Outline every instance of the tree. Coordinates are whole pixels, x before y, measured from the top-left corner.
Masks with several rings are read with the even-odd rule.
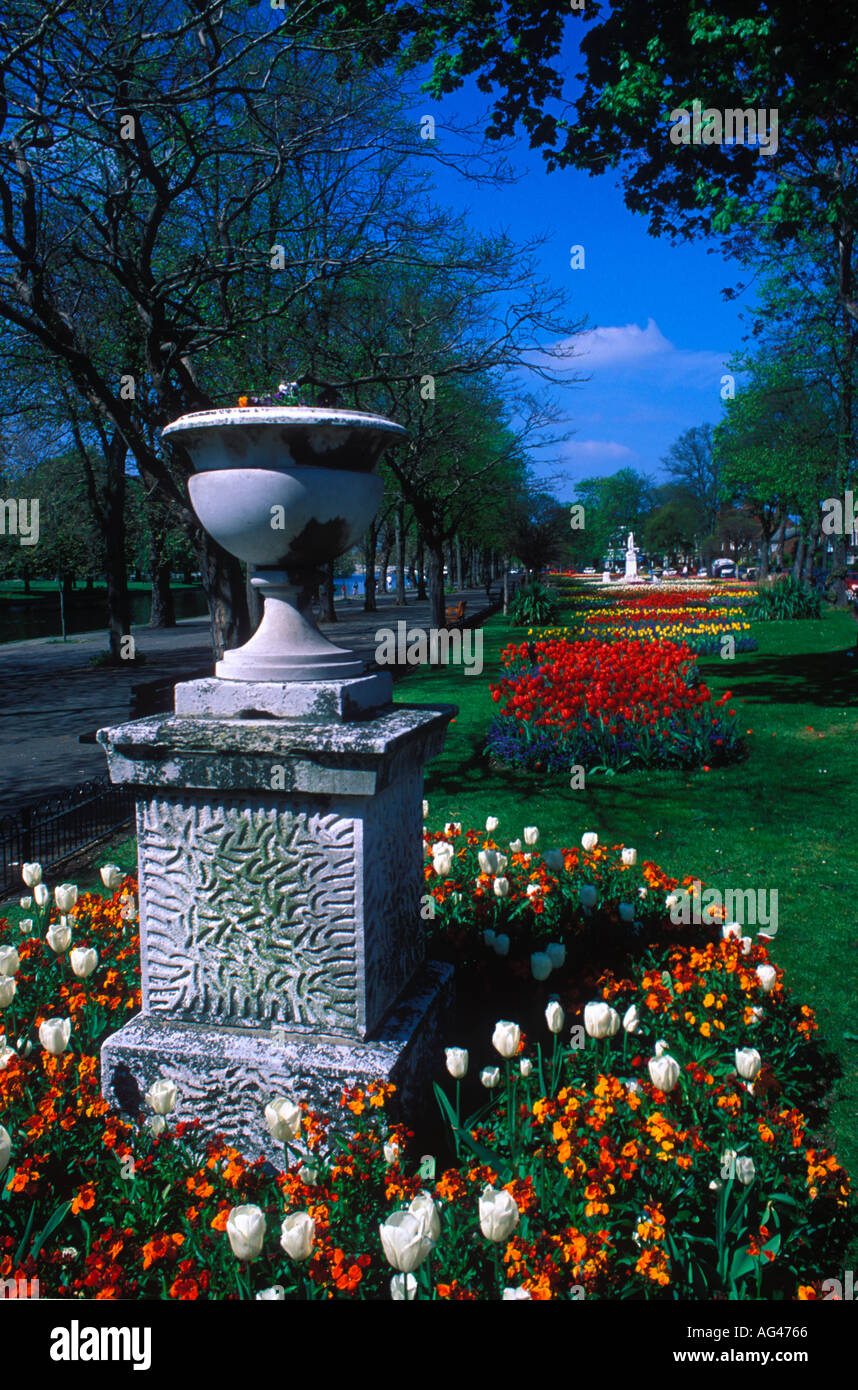
[[[702,519],[704,532],[709,533],[715,529],[720,503],[719,487],[720,461],[713,447],[713,427],[708,424],[688,428],[670,447],[668,453],[661,461],[666,472],[676,479],[699,504],[702,515],[693,530],[699,532]]]
[[[217,653],[247,634],[243,567],[199,529],[186,495],[190,461],[181,449],[162,449],[158,431],[174,417],[254,386],[284,342],[305,340],[336,286],[396,259],[411,231],[405,189],[413,158],[431,153],[390,97],[390,76],[371,68],[379,54],[370,43],[358,67],[347,61],[366,35],[336,33],[311,2],[276,10],[220,0],[153,5],[151,0],[38,4],[33,0],[9,0],[0,29],[0,316],[61,366],[115,456],[123,443],[147,488],[155,487],[195,538]]]
[[[584,533],[589,563],[597,568],[603,564],[610,548],[625,548],[628,530],[640,531],[652,507],[653,497],[652,483],[647,477],[630,468],[625,468],[612,475],[581,480],[575,487],[576,500],[584,507],[585,515]]]

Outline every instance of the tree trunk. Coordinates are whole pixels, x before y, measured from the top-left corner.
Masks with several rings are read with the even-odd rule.
[[[427,598],[425,564],[425,548],[422,532],[418,529],[418,537],[415,561],[417,580],[417,601],[425,601]]]
[[[334,561],[332,560],[326,564],[324,581],[320,589],[321,609],[321,619],[326,622],[335,623],[337,619],[335,608],[335,588]]]
[[[443,569],[444,565],[443,543],[439,541],[433,544],[431,538],[427,538],[427,548],[429,553],[428,568],[428,584],[430,608],[430,625],[441,630],[445,625],[445,597]]]
[[[212,646],[215,661],[220,660],[226,650],[242,645],[251,635],[246,594],[245,577],[240,562],[229,554],[212,538],[200,530],[196,538],[202,584],[209,607]]]
[[[457,590],[461,591],[463,587],[463,564],[461,540],[458,533],[455,538],[455,586]]]
[[[153,567],[151,578],[151,597],[150,626],[158,628],[176,628],[175,608],[171,583],[171,566],[168,560]]]
[[[804,560],[806,549],[806,528],[802,524],[796,547],[792,569],[792,577],[796,582],[800,581],[804,564]]]
[[[509,557],[503,557],[503,614],[507,615],[509,610],[510,590]]]
[[[382,591],[385,595],[388,591],[387,579],[391,553],[393,548],[393,538],[388,531],[383,545],[379,576]]]
[[[406,603],[405,580],[405,545],[406,541],[405,520],[404,514],[405,510],[404,502],[401,502],[397,508],[396,521],[396,582],[397,602],[402,605]]]
[[[376,526],[372,524],[366,531],[364,546],[365,572],[365,591],[364,612],[377,612],[375,574],[378,533]]]

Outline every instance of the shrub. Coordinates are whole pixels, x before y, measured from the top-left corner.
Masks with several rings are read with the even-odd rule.
[[[557,613],[557,605],[555,595],[548,589],[536,581],[522,587],[518,592],[510,605],[509,615],[514,625],[521,626],[546,623],[554,620]]]
[[[818,593],[789,575],[770,586],[759,585],[746,609],[747,616],[750,620],[763,621],[809,618],[820,618],[822,611],[821,600]]]

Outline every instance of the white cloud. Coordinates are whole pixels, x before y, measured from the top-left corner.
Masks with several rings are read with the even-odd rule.
[[[564,458],[570,461],[577,461],[590,463],[601,461],[629,460],[638,457],[633,449],[615,440],[581,440],[573,439],[566,442],[563,449]]]
[[[586,375],[619,370],[646,369],[669,374],[672,378],[707,377],[723,370],[727,355],[716,351],[679,349],[663,334],[654,319],[649,317],[645,329],[634,323],[618,326],[598,327],[554,343],[553,352],[569,352],[568,367]],[[551,359],[546,357],[541,360],[546,363]]]

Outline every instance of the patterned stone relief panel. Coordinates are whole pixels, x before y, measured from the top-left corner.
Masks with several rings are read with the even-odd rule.
[[[197,801],[185,793],[163,793],[138,803],[144,1010],[228,1025],[353,1033],[361,1029],[363,1012],[358,995],[354,821],[334,812],[293,809],[245,797],[224,796],[215,801]]]
[[[423,892],[422,817],[423,778],[421,766],[411,769],[369,803],[364,824],[364,925],[366,944],[366,1007],[371,1037],[375,1026],[395,1001],[425,958],[425,938],[420,913],[420,896]]]

